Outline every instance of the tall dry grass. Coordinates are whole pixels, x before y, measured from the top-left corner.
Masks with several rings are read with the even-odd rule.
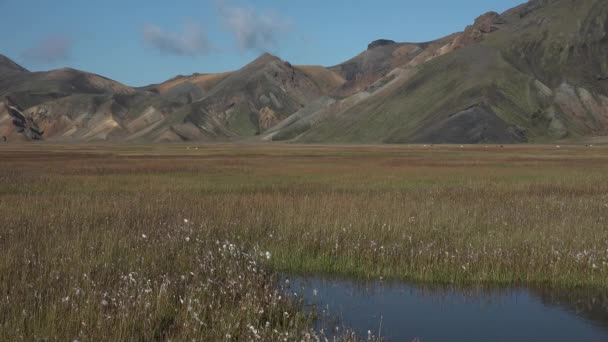
[[[455,283],[537,283],[552,286],[608,288],[608,213],[608,149],[533,147],[490,148],[424,147],[220,146],[158,146],[26,145],[0,148],[0,339],[96,339],[143,340],[158,339],[245,340],[257,338],[265,340],[301,339],[310,333],[311,321],[293,298],[286,298],[277,286],[273,272],[320,273]]]

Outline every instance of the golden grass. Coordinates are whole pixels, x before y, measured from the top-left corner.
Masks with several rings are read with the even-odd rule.
[[[312,79],[325,91],[330,92],[343,85],[346,81],[342,76],[335,72],[327,68],[321,66],[309,65],[303,65],[301,66],[296,66],[296,68],[301,70],[305,73]]]
[[[254,338],[253,329],[265,340],[298,339],[310,332],[310,320],[291,299],[280,298],[271,272],[320,273],[451,283],[541,284],[551,286],[608,288],[608,149],[567,146],[462,147],[384,146],[198,145],[30,145],[0,145],[0,339],[51,337],[62,339],[205,339],[210,340]],[[230,243],[239,253],[230,252]]]
[[[230,72],[223,72],[225,73],[194,75],[182,77],[168,81],[164,83],[159,84],[157,87],[160,93],[163,94],[170,90],[172,88],[185,82],[189,82],[199,87],[205,91],[209,91],[213,86],[217,84],[227,77],[232,73]]]

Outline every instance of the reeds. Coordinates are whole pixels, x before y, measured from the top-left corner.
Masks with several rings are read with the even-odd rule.
[[[392,278],[445,283],[528,283],[570,287],[608,287],[608,149],[521,147],[491,150],[475,148],[269,146],[200,146],[199,151],[180,145],[147,147],[26,145],[0,151],[0,340],[60,339],[83,340],[315,340],[311,319],[295,298],[286,296],[277,285],[274,272],[339,274],[371,278]]]

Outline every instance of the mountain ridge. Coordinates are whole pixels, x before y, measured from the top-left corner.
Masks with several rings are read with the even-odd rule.
[[[63,69],[31,73],[4,56],[0,56],[0,96],[10,96],[24,109],[23,113],[44,132],[44,140],[92,141],[97,140],[150,142],[260,140],[274,140],[298,142],[420,143],[514,143],[550,141],[608,134],[608,9],[608,4],[600,0],[533,0],[501,13],[489,12],[481,15],[462,31],[429,42],[405,43],[384,39],[374,40],[358,55],[336,66],[297,66],[270,54],[264,54],[240,69],[225,73],[178,76],[165,82],[140,88],[129,87],[101,76],[71,69]],[[0,108],[0,134],[16,135],[6,110]]]
[[[7,75],[19,73],[25,73],[29,72],[29,71],[12,60],[6,56],[1,54],[0,55],[0,77],[6,77]]]

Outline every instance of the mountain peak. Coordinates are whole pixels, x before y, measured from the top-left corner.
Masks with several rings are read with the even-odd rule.
[[[2,75],[10,73],[17,73],[28,72],[28,70],[19,65],[9,58],[5,56],[0,54],[0,75]]]
[[[274,62],[283,62],[280,58],[269,53],[264,53],[254,60],[242,68],[242,70],[249,70],[253,69],[262,68]]]
[[[266,63],[274,61],[280,61],[282,60],[278,57],[267,52],[258,57],[253,63]]]
[[[378,47],[391,45],[396,44],[396,42],[392,40],[384,39],[379,39],[372,42],[368,45],[368,50],[370,50]]]

